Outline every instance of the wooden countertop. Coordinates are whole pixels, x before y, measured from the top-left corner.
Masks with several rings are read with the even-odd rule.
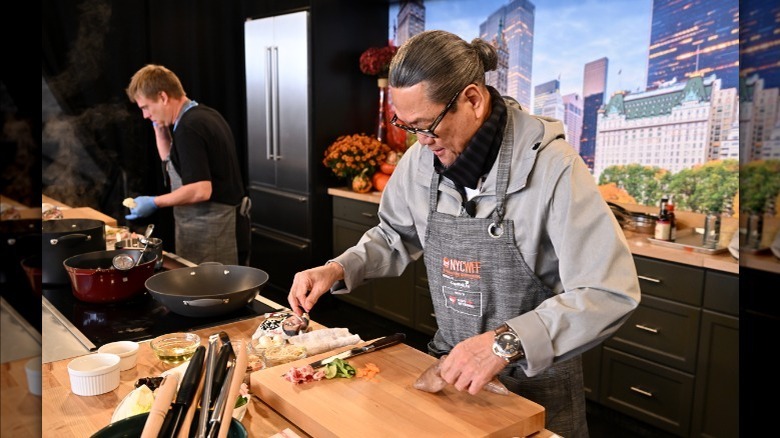
[[[647,239],[648,235],[625,231],[626,236],[630,249],[633,254],[709,269],[735,274],[739,274],[739,261],[734,258],[727,252],[714,255],[703,254],[679,249],[664,247],[650,243]],[[328,188],[328,194],[341,197],[379,204],[381,197],[381,192],[373,192],[365,194],[361,194],[345,188]],[[780,260],[770,255],[746,255],[748,259],[754,268],[780,273]]]
[[[171,367],[161,363],[154,355],[147,340],[140,343],[138,361],[136,367],[120,373],[120,384],[118,388],[108,393],[96,396],[77,396],[71,392],[67,364],[73,359],[67,359],[43,365],[42,430],[43,436],[72,437],[82,438],[93,434],[110,423],[110,419],[115,408],[124,397],[134,389],[134,383],[141,377],[158,376]],[[246,428],[250,437],[268,437],[288,428],[302,436],[307,435],[256,397],[252,397],[246,414],[242,422]],[[224,330],[233,339],[249,339],[262,321],[261,317],[195,331],[201,337],[202,345],[207,345],[209,335]]]
[[[56,436],[60,438],[90,436],[108,424],[115,408],[122,399],[134,389],[134,383],[141,377],[158,376],[171,367],[163,364],[154,356],[148,341],[140,342],[139,354],[136,367],[120,373],[120,384],[118,388],[106,394],[85,397],[76,395],[71,392],[67,365],[73,358],[59,361],[43,364],[42,378],[43,397],[28,403],[22,390],[18,390],[15,400],[22,400],[21,407],[14,407],[15,410],[33,411],[32,407],[40,400],[42,404],[42,436]],[[288,429],[303,437],[309,437],[306,433],[259,398],[258,392],[250,386],[250,391],[253,395],[246,414],[242,421],[250,437],[269,437],[282,431]],[[249,339],[263,320],[261,316],[256,318],[195,331],[201,337],[203,346],[207,344],[208,336],[221,330],[225,330],[232,339]],[[2,368],[3,381],[13,378],[18,380],[19,371],[17,367],[9,367],[4,364]],[[23,416],[13,418],[20,421],[16,428],[31,427],[35,422],[27,421],[33,418],[35,412],[28,412]],[[549,431],[544,430],[532,435],[535,438],[548,438],[558,436]],[[323,326],[313,322],[315,329]],[[251,380],[247,374],[247,383]],[[10,409],[9,414],[16,415]],[[26,380],[21,380],[26,387]],[[3,413],[7,412],[4,404]],[[41,436],[39,433],[32,436]],[[13,429],[21,431],[25,429]]]
[[[0,435],[5,436],[32,437],[43,437],[41,429],[41,397],[31,394],[28,389],[25,365],[31,358],[25,358],[0,364],[0,382],[2,386],[0,393],[0,416],[3,420],[0,424]]]

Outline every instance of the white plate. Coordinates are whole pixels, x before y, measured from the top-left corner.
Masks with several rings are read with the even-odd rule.
[[[122,399],[115,409],[112,415],[110,422],[110,424],[128,417],[123,415],[121,411],[124,405],[130,402],[133,397],[135,393],[141,391],[144,386],[140,386],[129,393]],[[138,412],[135,414],[139,414],[143,412]]]

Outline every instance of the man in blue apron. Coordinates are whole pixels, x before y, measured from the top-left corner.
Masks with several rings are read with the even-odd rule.
[[[430,355],[447,355],[441,365],[442,377],[457,389],[477,394],[496,374],[510,390],[545,407],[546,428],[568,438],[588,436],[580,354],[612,335],[638,305],[640,293],[633,259],[622,232],[580,156],[564,139],[562,122],[527,114],[512,98],[504,98],[493,88],[485,85],[484,72],[497,68],[497,53],[491,45],[477,38],[471,44],[446,31],[426,31],[406,41],[391,62],[389,81],[396,113],[391,123],[417,135],[418,142],[405,152],[384,190],[379,209],[380,224],[365,233],[356,245],[323,266],[297,273],[287,299],[296,312],[309,311],[324,292],[345,293],[369,279],[401,275],[408,264],[424,255],[438,329],[428,346]]]
[[[144,118],[152,121],[159,155],[164,164],[172,192],[157,196],[141,196],[134,198],[134,205],[125,219],[132,220],[149,216],[161,207],[172,207],[175,221],[175,243],[177,255],[194,263],[211,262],[233,265],[239,264],[239,246],[246,255],[249,245],[248,227],[250,204],[244,188],[233,135],[225,119],[215,110],[188,98],[177,76],[165,67],[157,65],[146,65],[133,76],[126,92],[131,101],[135,102],[141,110]],[[241,264],[247,264],[247,260],[242,257]]]

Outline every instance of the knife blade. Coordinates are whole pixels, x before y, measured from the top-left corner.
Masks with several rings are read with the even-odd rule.
[[[178,433],[188,406],[192,403],[202,375],[205,353],[205,347],[201,345],[197,348],[188,365],[181,382],[175,400],[167,414],[160,432],[160,436],[175,437]]]
[[[380,338],[369,344],[351,349],[311,363],[309,365],[316,369],[322,367],[336,359],[346,359],[374,351],[400,343],[405,340],[406,336],[404,333],[398,333]]]

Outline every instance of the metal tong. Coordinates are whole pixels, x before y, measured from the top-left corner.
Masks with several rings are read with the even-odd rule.
[[[217,343],[219,338],[218,334],[213,334],[209,336],[209,343],[207,351],[206,368],[205,382],[200,405],[201,405],[195,438],[206,438],[209,412],[209,406],[211,405],[212,389],[214,378],[214,373],[217,357]]]

